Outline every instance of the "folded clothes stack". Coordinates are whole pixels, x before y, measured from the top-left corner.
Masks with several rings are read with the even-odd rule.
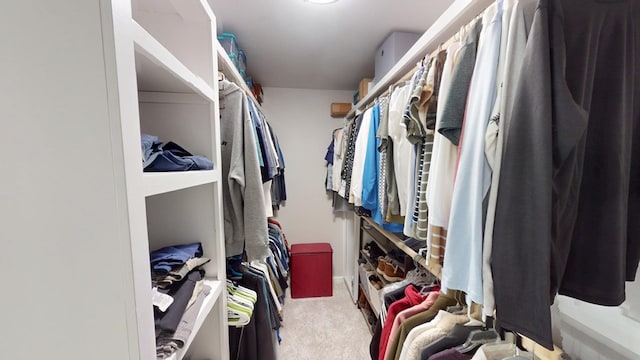
[[[202,170],[209,170],[213,169],[213,164],[211,160],[201,155],[194,155],[177,144],[172,142],[162,143],[157,136],[142,134],[141,139],[143,158],[143,167],[145,172],[160,172],[179,171]]]
[[[211,289],[203,280],[205,271],[200,268],[211,259],[202,257],[203,251],[200,243],[192,243],[190,244],[165,247],[151,252],[152,279],[154,299],[153,298],[156,335],[156,343],[157,359],[163,359],[168,358],[176,351],[184,346],[192,331],[200,309]]]

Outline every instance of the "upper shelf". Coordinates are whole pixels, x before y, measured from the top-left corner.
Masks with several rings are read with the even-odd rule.
[[[213,88],[200,77],[196,75],[168,50],[142,27],[134,21],[132,21],[132,34],[135,45],[136,71],[138,79],[138,91],[170,92],[177,93],[195,93],[212,101],[216,101]]]
[[[408,246],[395,235],[392,233],[384,229],[378,224],[369,217],[360,217],[370,225],[375,228],[376,231],[383,235],[388,239],[398,248],[408,255],[424,268],[440,279],[442,278],[442,267],[438,264],[434,264],[426,261],[426,259],[418,255],[413,249]]]
[[[206,0],[132,0],[132,16],[135,23],[139,25],[133,28],[141,27],[152,38],[183,64],[190,71],[212,88],[217,86],[216,76],[214,72],[213,43],[216,38],[215,33],[215,17]],[[134,37],[139,33],[139,29],[134,29]]]
[[[238,70],[231,60],[226,52],[219,42],[215,41],[215,46],[218,59],[218,64],[219,70],[223,72],[228,79],[237,85],[252,99],[254,103],[261,112],[262,110],[260,105]]]
[[[388,89],[388,87],[398,81],[426,55],[437,49],[439,45],[443,43],[457,33],[462,26],[468,23],[496,0],[455,0],[437,20],[416,42],[407,52],[375,85],[368,93],[365,97],[358,102],[347,115],[347,118],[351,118],[355,115],[356,111],[360,111],[374,99]]]
[[[212,183],[219,180],[219,171],[215,170],[206,170],[175,172],[147,172],[143,173],[143,190],[145,196],[150,196],[188,188],[209,183]]]

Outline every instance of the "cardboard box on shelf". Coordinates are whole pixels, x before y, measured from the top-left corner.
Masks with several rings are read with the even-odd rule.
[[[334,117],[343,117],[347,115],[351,109],[352,105],[353,104],[347,103],[331,103],[331,116]]]
[[[359,99],[357,100],[361,100],[368,94],[372,80],[371,78],[364,78],[360,81],[358,89]]]

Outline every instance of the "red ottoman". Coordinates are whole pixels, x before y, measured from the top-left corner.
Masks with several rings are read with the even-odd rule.
[[[309,243],[305,244],[295,244],[291,245],[290,271],[291,275],[291,298],[298,298],[332,296],[332,249],[329,243]]]

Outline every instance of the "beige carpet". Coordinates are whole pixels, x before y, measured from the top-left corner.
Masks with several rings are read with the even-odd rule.
[[[282,341],[278,348],[278,360],[369,360],[369,344],[371,337],[363,316],[360,311],[352,301],[344,282],[340,280],[333,283],[333,297],[293,299],[288,296],[285,303],[283,312],[284,318],[281,330]]]

